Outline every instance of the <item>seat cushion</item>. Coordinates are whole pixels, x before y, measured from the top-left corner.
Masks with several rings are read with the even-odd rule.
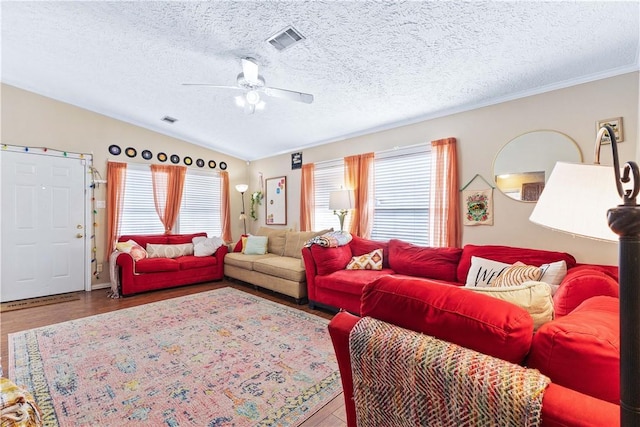
[[[174,259],[178,262],[180,270],[186,270],[194,268],[209,267],[217,265],[218,261],[217,257],[211,256],[205,256],[203,257],[192,255],[188,256],[184,256]]]
[[[396,239],[389,240],[389,266],[397,273],[411,276],[431,278],[452,282],[456,282],[457,267],[462,251],[460,248],[439,248],[423,247]]]
[[[619,301],[616,297],[598,296],[586,300],[568,315],[547,323],[538,330],[533,339],[531,352],[527,361],[528,366],[537,369],[555,383],[610,402],[618,403],[620,398],[619,383],[620,385]]]
[[[146,258],[135,262],[135,273],[152,273],[170,271],[178,271],[180,268],[179,262],[174,259],[166,258]]]
[[[306,281],[305,270],[301,260],[296,258],[282,256],[278,257],[276,256],[257,260],[253,264],[253,269],[258,272],[300,283]]]
[[[389,269],[381,270],[340,270],[325,276],[316,276],[315,282],[316,287],[334,290],[339,292],[357,295],[361,295],[364,286],[374,281],[383,276],[393,274],[393,270]]]
[[[253,263],[257,260],[264,259],[272,257],[279,257],[276,255],[267,253],[262,255],[250,255],[234,252],[225,254],[224,263],[230,265],[245,269],[246,270],[253,270]]]
[[[533,322],[531,316],[524,309],[513,304],[455,286],[441,283],[427,279],[385,276],[364,287],[361,303],[361,316],[368,316],[441,339],[515,363],[523,361],[530,348],[533,332]]]

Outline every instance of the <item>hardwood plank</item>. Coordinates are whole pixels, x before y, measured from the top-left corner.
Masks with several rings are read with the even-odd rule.
[[[328,319],[332,318],[335,314],[320,310],[312,310],[306,304],[298,306],[292,298],[263,289],[255,289],[252,285],[225,280],[218,282],[214,282],[153,291],[124,298],[112,299],[107,296],[107,290],[103,289],[81,293],[79,300],[0,313],[0,352],[3,377],[8,377],[8,334],[103,313],[196,293],[228,286],[255,295]],[[302,427],[323,426],[330,426],[334,427],[347,426],[344,422],[333,414],[341,408],[344,413],[343,398],[341,394],[304,423]]]

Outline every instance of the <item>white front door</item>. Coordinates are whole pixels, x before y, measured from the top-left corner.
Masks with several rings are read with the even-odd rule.
[[[87,175],[83,159],[76,158],[3,150],[0,153],[2,218],[1,231],[0,298],[2,302],[83,290],[85,286],[86,253],[85,246],[87,239],[85,189]]]

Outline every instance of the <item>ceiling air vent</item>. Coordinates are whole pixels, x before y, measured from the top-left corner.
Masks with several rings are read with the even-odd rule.
[[[161,120],[168,123],[172,124],[176,122],[178,119],[168,116],[164,116]]]
[[[298,31],[291,26],[289,26],[267,39],[267,42],[274,46],[277,50],[281,51],[291,46],[296,43],[305,39]]]

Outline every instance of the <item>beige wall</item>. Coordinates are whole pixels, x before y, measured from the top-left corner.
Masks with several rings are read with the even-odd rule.
[[[150,163],[140,157],[142,150],[149,149],[154,155],[154,162],[158,163],[155,157],[156,153],[177,154],[182,158],[189,155],[194,161],[199,158],[206,160],[225,161],[228,165],[231,188],[245,180],[246,166],[244,161],[114,119],[83,109],[10,86],[2,84],[1,139],[2,144],[32,147],[45,147],[62,151],[93,154],[93,165],[106,180],[106,162],[111,161]],[[92,284],[109,282],[108,266],[105,261],[106,223],[106,209],[98,209],[96,234],[97,260],[103,262],[105,271],[99,278],[92,276]],[[232,229],[234,236],[239,236],[242,231],[242,224],[237,219],[241,209],[241,202],[234,189],[231,195]],[[132,159],[123,154],[116,156],[109,155],[108,148],[111,144],[118,144],[123,150],[127,147],[134,147],[139,155]],[[95,191],[95,200],[105,200],[106,186],[101,184]],[[201,169],[193,164],[190,169]]]
[[[625,141],[619,145],[621,161],[633,160],[640,156],[640,142],[638,136],[638,88],[639,76],[636,72],[473,110],[376,133],[348,139],[325,145],[302,150],[304,163],[312,163],[360,153],[387,150],[397,146],[406,146],[451,136],[457,138],[460,170],[460,186],[464,185],[477,173],[491,181],[493,160],[500,149],[514,137],[533,130],[548,129],[560,131],[574,139],[582,151],[583,161],[592,162],[597,120],[623,116]],[[515,201],[494,190],[494,226],[468,226],[463,228],[463,244],[498,244],[566,251],[574,255],[581,262],[617,265],[617,245],[613,243],[599,242],[552,231],[531,223],[528,219],[535,204]],[[250,191],[258,189],[258,173],[262,172],[265,178],[282,175],[287,176],[289,190],[288,227],[299,228],[300,170],[290,170],[290,154],[252,162],[248,172]],[[602,164],[611,164],[611,150],[605,147],[602,152]],[[264,221],[264,206],[260,206],[260,219],[252,224],[254,231]],[[481,180],[477,180],[468,188],[473,189],[486,188]]]

